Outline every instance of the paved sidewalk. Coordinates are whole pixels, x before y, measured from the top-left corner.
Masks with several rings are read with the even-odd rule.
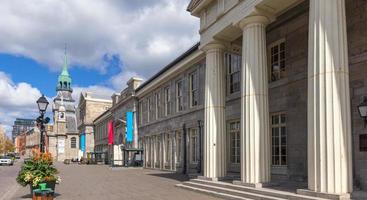
[[[65,165],[61,163],[56,163],[58,169],[59,169],[62,180],[61,184],[56,186],[56,199],[59,200],[65,199],[66,200],[121,200],[141,200],[145,199],[150,200],[167,200],[171,199],[178,200],[192,200],[196,199],[205,200],[219,200],[217,198],[174,187],[178,182],[186,180],[185,176],[178,174],[152,170],[138,169],[131,169],[120,168],[112,169],[107,166],[101,165]],[[29,187],[24,188],[20,187],[12,199],[26,199],[30,198],[29,191]]]

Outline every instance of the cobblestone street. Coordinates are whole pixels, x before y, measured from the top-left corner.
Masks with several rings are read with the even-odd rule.
[[[61,163],[57,163],[56,165],[59,170],[62,180],[61,184],[56,186],[56,199],[74,200],[111,200],[115,199],[138,200],[146,199],[157,200],[171,199],[178,200],[196,199],[205,200],[215,200],[217,198],[181,189],[175,187],[175,185],[181,181],[186,180],[185,176],[166,172],[141,169],[132,169],[118,168],[112,169],[107,166],[99,165],[65,165]],[[29,187],[18,187],[18,189],[11,199],[27,199],[32,197],[29,194]]]

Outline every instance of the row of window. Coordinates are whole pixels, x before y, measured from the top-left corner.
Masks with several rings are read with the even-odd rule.
[[[159,163],[161,163],[160,157],[159,153],[161,148],[164,148],[164,159],[164,163],[171,163],[174,155],[175,163],[179,165],[182,161],[182,146],[183,148],[182,131],[176,131],[175,136],[169,134],[165,134],[147,137],[145,137],[146,150],[147,156],[146,158],[148,163],[153,167],[159,167]],[[188,140],[189,146],[189,157],[190,163],[194,164],[198,162],[199,158],[199,153],[198,148],[199,144],[198,135],[198,128],[189,129],[189,142]]]
[[[143,121],[150,122],[169,115],[172,114],[172,109],[171,90],[172,89],[168,86],[163,89],[163,100],[161,96],[162,92],[157,92],[152,95],[148,97],[146,101],[139,101],[139,108],[140,124],[143,124]],[[199,94],[199,82],[198,69],[189,74],[189,100],[190,98],[189,104],[190,108],[196,107],[200,103],[198,98]],[[181,79],[175,82],[175,104],[176,106],[175,111],[180,112],[184,110],[184,94],[185,96],[184,87],[184,83],[183,79]]]
[[[171,89],[169,86],[163,89],[163,103],[160,91],[147,98],[145,102],[141,101],[139,104],[140,115],[140,124],[143,124],[143,121],[148,123],[160,118],[172,114],[171,105],[172,104],[171,97]],[[224,60],[227,71],[227,94],[232,94],[240,91],[241,85],[241,65],[242,59],[240,55],[232,53],[225,53],[225,57]],[[270,81],[275,81],[285,77],[285,40],[281,40],[269,46],[270,60]],[[199,79],[198,70],[196,70],[189,74],[189,81],[188,85],[189,95],[189,108],[196,107],[199,103]],[[184,99],[185,95],[184,88],[184,83],[183,78],[175,82],[175,112],[180,112],[184,110]],[[142,119],[146,117],[145,121]]]
[[[272,160],[271,162],[273,166],[287,166],[287,144],[286,121],[286,114],[282,113],[279,113],[271,115],[271,138]],[[233,121],[228,124],[229,133],[230,149],[230,159],[231,163],[236,164],[240,164],[240,121]],[[170,152],[165,154],[165,162],[171,162],[172,148],[175,148],[176,153],[175,156],[178,164],[182,159],[182,137],[180,131],[176,131],[176,143],[174,146],[172,143],[174,138],[167,134],[163,135],[165,147],[165,152]],[[199,144],[198,135],[198,129],[189,129],[189,157],[191,163],[197,163],[199,159],[199,153],[198,148]],[[154,163],[159,163],[160,161],[159,155],[157,156],[160,151],[160,144],[161,136],[159,135],[157,136],[153,136],[146,139],[148,146],[149,151],[147,159],[150,161],[149,153],[151,153],[152,158],[154,158]]]

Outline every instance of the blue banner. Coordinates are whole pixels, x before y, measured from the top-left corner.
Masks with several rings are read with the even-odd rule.
[[[133,112],[126,112],[126,142],[129,143],[133,141]]]
[[[81,151],[85,152],[85,133],[82,133],[80,136],[80,142],[79,145],[80,143],[79,147]]]

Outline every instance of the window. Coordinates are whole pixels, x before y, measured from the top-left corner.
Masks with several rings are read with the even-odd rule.
[[[231,162],[232,163],[240,163],[240,126],[240,122],[238,121],[234,122],[232,122],[229,124],[230,140],[230,150],[231,158],[230,156]]]
[[[270,46],[270,81],[276,81],[281,79],[285,77],[285,41],[283,40],[281,40],[277,42]]]
[[[192,163],[197,163],[198,161],[198,138],[197,129],[190,129],[190,159]]]
[[[148,105],[148,115],[147,122],[150,122],[152,117],[152,104],[151,106],[152,102],[150,96],[148,99],[147,105],[148,103],[147,107]]]
[[[286,124],[286,115],[283,113],[273,114],[271,117],[271,121],[272,141],[272,165],[275,166],[283,166],[287,165],[287,145]]]
[[[143,103],[141,100],[139,103],[139,117],[140,125],[144,124],[143,123]]]
[[[160,109],[160,93],[156,93],[155,96],[155,118],[158,119],[159,119],[160,116],[159,115],[160,111],[159,113]]]
[[[362,152],[363,152],[367,151],[367,134],[363,134],[359,136],[360,150]]]
[[[164,104],[165,108],[164,106],[165,112],[165,116],[169,115],[170,113],[170,100],[171,102],[170,93],[170,88],[168,87],[167,86],[164,90],[164,99],[165,97],[164,101],[165,99],[164,103],[165,105]]]
[[[169,134],[166,135],[165,148],[165,160],[168,164],[169,163],[171,159],[170,160],[171,151],[171,147],[170,149],[171,145],[171,139]]]
[[[241,62],[241,56],[236,54],[225,53],[225,63],[227,67],[227,90],[229,94],[230,94],[241,91],[240,90],[240,82],[241,74],[240,76]]]
[[[70,142],[71,148],[76,148],[76,137],[71,137]]]
[[[190,76],[190,86],[189,84],[190,90],[190,106],[193,107],[197,105],[198,105],[198,75],[196,70],[195,72],[191,73]]]
[[[182,111],[183,109],[183,87],[182,80],[181,80],[177,82],[176,83],[176,97],[177,111]]]
[[[181,162],[181,153],[182,145],[181,141],[182,142],[181,134],[178,130],[176,133],[176,162],[179,163]]]

